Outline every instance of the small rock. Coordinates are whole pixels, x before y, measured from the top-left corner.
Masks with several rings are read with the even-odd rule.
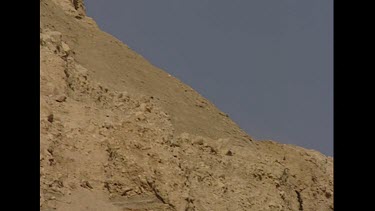
[[[172,139],[170,142],[170,146],[173,147],[180,147],[180,143],[176,140]]]
[[[285,200],[285,192],[284,191],[280,191],[279,194],[282,199]]]
[[[228,150],[226,154],[228,156],[233,156],[233,152],[230,150]]]
[[[203,145],[204,143],[204,142],[203,138],[199,137],[193,140],[193,144]]]
[[[48,159],[50,167],[51,166],[52,166],[56,164],[56,162],[54,158],[49,158],[51,159]]]
[[[53,148],[49,147],[47,150],[48,153],[53,156]]]
[[[278,188],[280,187],[280,182],[277,180],[274,181],[277,189]]]
[[[59,102],[65,102],[67,98],[65,95],[60,95],[56,97],[56,101]]]
[[[329,190],[328,192],[325,193],[326,198],[331,198],[332,194]]]
[[[140,103],[140,108],[142,111],[151,113],[151,106],[147,105],[146,103],[142,103],[141,105]]]
[[[81,187],[90,189],[94,189],[93,188],[89,182],[87,181],[83,181],[81,185]]]
[[[68,45],[64,42],[61,42],[61,45],[62,49],[65,53],[69,53],[71,50]]]
[[[229,115],[223,112],[219,112],[219,114],[225,117],[229,117]]]
[[[44,34],[43,33],[42,39],[47,42],[58,43],[62,42],[61,41],[62,35],[60,32],[56,31],[49,31]]]
[[[121,195],[124,196],[126,196],[128,192],[132,191],[134,189],[132,188],[126,188]],[[142,190],[141,189],[141,191],[142,191]]]
[[[116,103],[115,105],[116,107],[120,107],[124,106],[124,103],[120,102],[121,103]]]
[[[75,68],[78,73],[82,76],[88,76],[88,71],[85,67],[81,66],[83,65],[75,64]],[[100,87],[102,86],[100,85],[99,85]]]
[[[103,125],[103,127],[107,129],[111,129],[114,128],[113,123],[108,121],[105,121]]]
[[[47,119],[51,124],[54,120],[54,116],[55,115],[51,114],[49,115],[48,115]]]

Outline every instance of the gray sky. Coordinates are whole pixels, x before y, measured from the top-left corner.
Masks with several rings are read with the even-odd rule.
[[[333,0],[160,0],[85,0],[88,15],[94,18],[101,28],[121,40],[152,63],[170,73],[192,87],[226,113],[255,139],[269,139],[317,150],[327,155],[333,155]]]

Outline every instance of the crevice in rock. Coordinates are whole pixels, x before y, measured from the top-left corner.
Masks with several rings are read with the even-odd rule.
[[[163,197],[161,196],[159,192],[151,182],[147,181],[147,183],[154,193],[157,198],[164,204],[168,205],[169,206],[175,210],[176,210],[175,206],[174,205],[169,203],[165,201]]]
[[[297,200],[299,204],[299,211],[303,211],[304,210],[303,207],[303,202],[300,191],[295,190],[297,191],[295,191],[297,195]]]

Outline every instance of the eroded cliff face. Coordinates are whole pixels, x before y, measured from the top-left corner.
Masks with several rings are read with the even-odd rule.
[[[71,16],[73,16],[79,19],[80,19],[86,16],[86,12],[85,5],[83,0],[50,0],[52,1],[60,7],[66,13]]]
[[[100,30],[92,19],[85,15],[83,1],[59,0],[41,0],[40,63],[41,114],[40,119],[41,130],[40,167],[40,210],[159,210],[290,210],[333,210],[333,160],[315,151],[269,141],[255,141],[244,132],[226,115],[192,89],[167,73],[155,67],[118,40]]]

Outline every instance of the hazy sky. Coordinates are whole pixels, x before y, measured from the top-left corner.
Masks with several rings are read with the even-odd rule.
[[[333,152],[333,0],[162,0],[85,0],[88,15],[94,18],[101,28],[121,40],[152,63],[170,73],[192,87],[226,113],[255,139],[269,139],[284,143],[289,143],[316,150],[332,156]]]

